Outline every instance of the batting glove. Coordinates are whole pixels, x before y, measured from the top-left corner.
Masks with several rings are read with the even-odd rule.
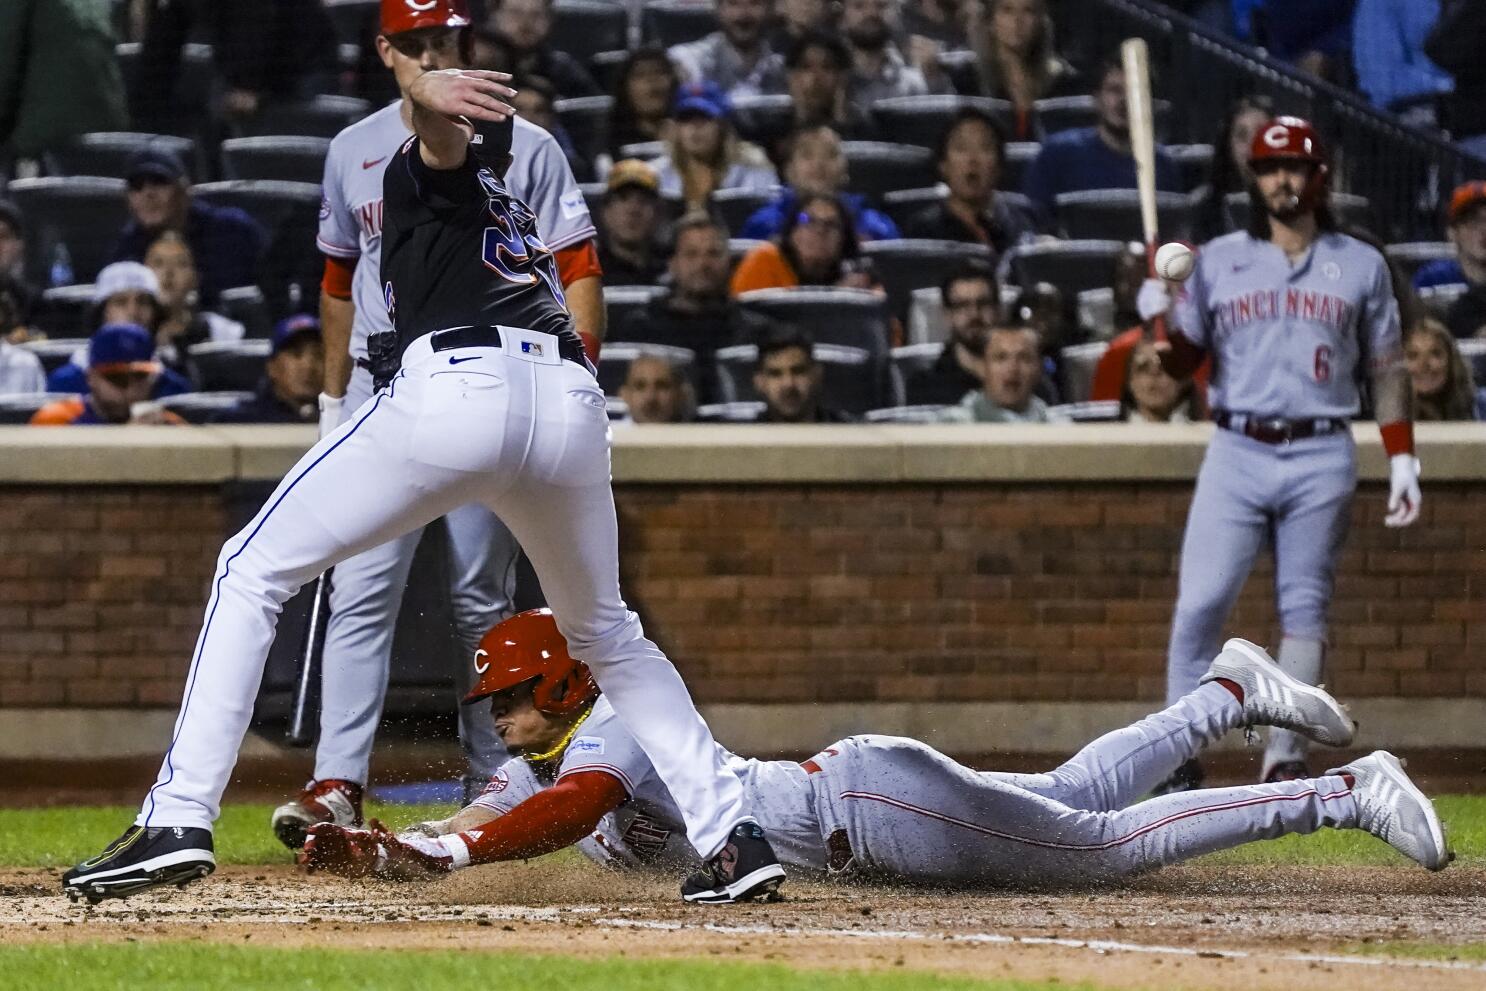
[[[1391,527],[1403,527],[1414,523],[1419,517],[1422,497],[1419,481],[1422,466],[1419,459],[1411,454],[1401,453],[1390,457],[1390,492],[1387,506],[1388,514],[1385,519],[1385,525]]]
[[[345,397],[335,397],[323,392],[318,396],[319,418],[319,436],[322,440],[339,426]]]
[[[1136,308],[1141,320],[1145,322],[1168,313],[1172,305],[1171,293],[1163,279],[1149,278],[1143,281],[1136,298]]]
[[[428,880],[444,875],[453,869],[453,858],[438,841],[420,837],[399,838],[374,818],[367,829],[348,828],[326,823],[313,824],[307,831],[306,844],[296,860],[308,872],[322,871],[353,879],[371,876],[389,880]]]

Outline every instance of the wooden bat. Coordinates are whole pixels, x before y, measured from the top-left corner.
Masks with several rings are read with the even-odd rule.
[[[329,612],[329,596],[331,589],[333,568],[323,573],[316,581],[313,591],[310,611],[299,653],[297,678],[286,739],[288,746],[307,747],[313,743],[317,720],[319,678]]]
[[[1130,38],[1121,44],[1121,56],[1126,84],[1130,139],[1135,162],[1143,238],[1146,248],[1148,274],[1155,275],[1154,257],[1158,242],[1158,217],[1156,199],[1156,174],[1153,100],[1151,90],[1147,44],[1143,38]],[[1158,317],[1154,322],[1157,340],[1165,339],[1165,320]]]

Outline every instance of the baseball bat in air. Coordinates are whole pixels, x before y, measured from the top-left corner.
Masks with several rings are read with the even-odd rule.
[[[1121,44],[1121,59],[1126,83],[1130,139],[1135,161],[1142,230],[1146,251],[1148,274],[1155,275],[1154,255],[1159,242],[1156,194],[1156,172],[1154,126],[1154,108],[1150,81],[1148,48],[1144,38],[1130,38]],[[1155,321],[1157,339],[1164,339],[1166,331],[1164,317]]]
[[[313,590],[310,611],[298,657],[297,676],[286,740],[288,745],[296,747],[309,747],[314,740],[318,711],[318,692],[320,671],[329,613],[329,600],[333,568],[323,573],[316,581]]]

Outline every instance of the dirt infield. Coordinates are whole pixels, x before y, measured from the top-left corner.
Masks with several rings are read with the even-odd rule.
[[[548,862],[478,868],[431,886],[370,884],[299,875],[287,867],[230,867],[195,887],[87,908],[60,897],[57,870],[0,870],[0,941],[13,942],[104,940],[198,940],[275,945],[506,950],[584,956],[743,958],[825,968],[904,968],[968,976],[1036,978],[1114,988],[1253,989],[1358,989],[1478,989],[1486,985],[1486,962],[1451,960],[1448,948],[1421,960],[1360,953],[1362,949],[1400,943],[1459,944],[1486,942],[1486,869],[1470,866],[1435,875],[1403,868],[1173,868],[1122,889],[1058,894],[1007,892],[960,894],[792,880],[787,901],[775,905],[701,908],[679,904],[672,880],[598,873],[582,864]]]

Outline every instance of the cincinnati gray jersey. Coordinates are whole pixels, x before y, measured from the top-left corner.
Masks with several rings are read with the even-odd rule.
[[[631,864],[695,858],[686,840],[680,810],[634,737],[622,726],[607,698],[602,697],[578,727],[561,758],[553,783],[578,772],[601,772],[618,779],[629,797],[620,808],[606,815],[593,835],[578,845],[593,860]],[[744,806],[765,829],[778,856],[787,863],[819,870],[825,867],[825,845],[815,816],[808,773],[796,762],[744,759],[719,748],[726,762],[742,784],[745,795]],[[524,759],[514,758],[503,765],[475,803],[505,813],[547,786]]]
[[[402,122],[400,100],[341,131],[332,141],[325,167],[317,244],[323,253],[342,259],[357,259],[352,285],[352,301],[356,305],[349,352],[356,357],[365,357],[367,334],[390,330],[379,269],[383,211],[383,176],[387,163],[412,133]],[[539,238],[555,252],[594,237],[595,230],[582,193],[558,144],[545,130],[518,117],[515,122],[512,149],[513,160],[504,182],[507,189],[536,213]]]
[[[1209,396],[1212,407],[1260,416],[1296,419],[1350,417],[1360,410],[1358,380],[1376,364],[1393,364],[1402,356],[1399,316],[1386,261],[1376,249],[1353,237],[1333,232],[1323,233],[1305,256],[1293,264],[1281,248],[1242,231],[1211,240],[1199,253],[1196,267],[1175,304],[1175,325],[1183,335],[1212,354],[1213,368]]]

